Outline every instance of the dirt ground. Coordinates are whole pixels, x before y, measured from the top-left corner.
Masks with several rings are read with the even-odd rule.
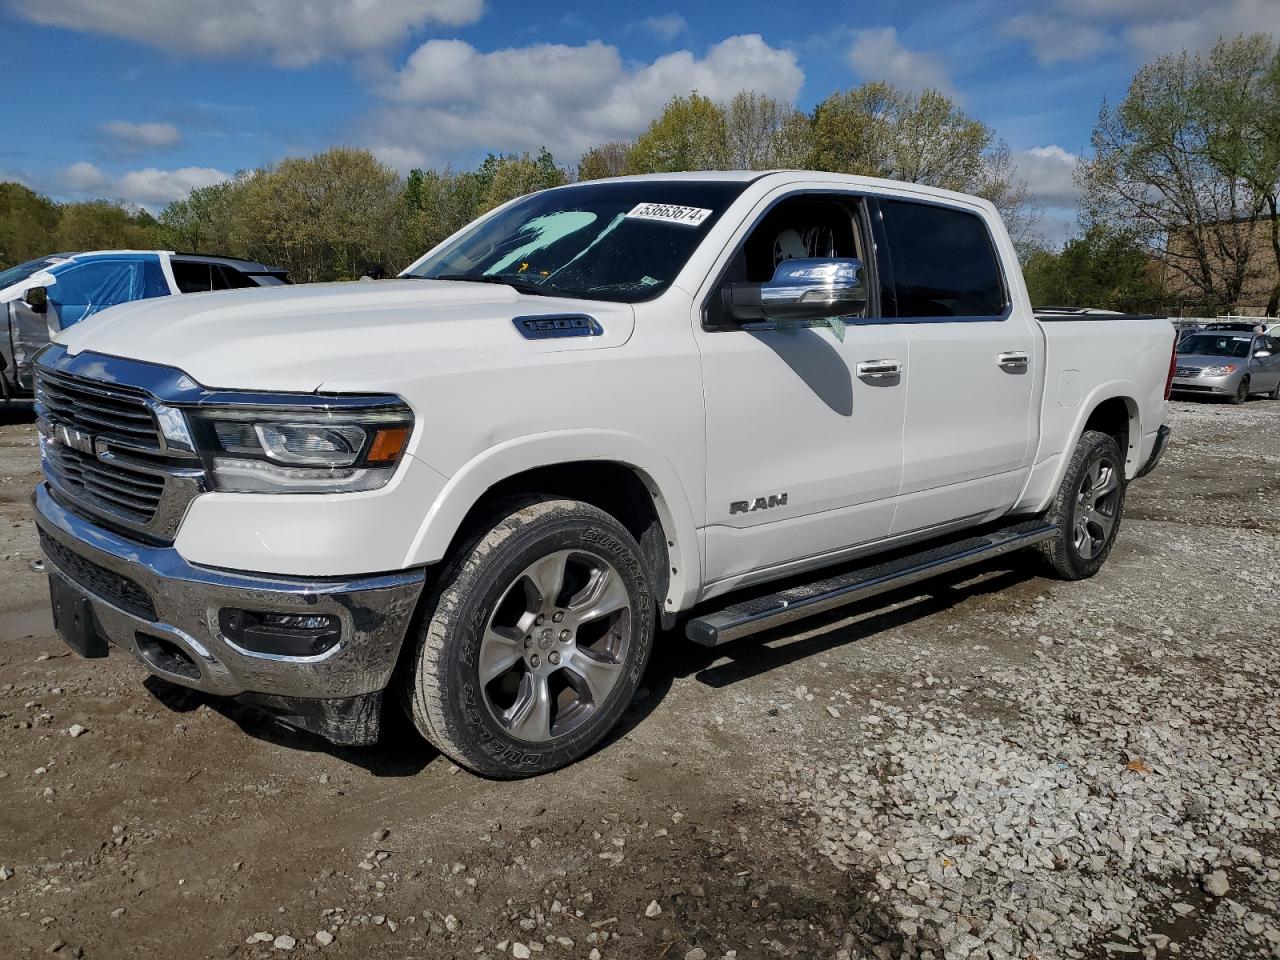
[[[1053,658],[1023,621],[1033,604],[1051,604],[1063,623],[1088,626],[1102,608],[1148,671],[1188,670],[1183,658],[1143,658],[1168,636],[1143,614],[1143,603],[1177,607],[1179,635],[1213,637],[1203,654],[1225,670],[1235,644],[1275,643],[1280,601],[1280,403],[1257,399],[1244,407],[1174,402],[1175,444],[1160,471],[1130,489],[1126,519],[1110,563],[1093,581],[1071,585],[1040,578],[1016,558],[803,625],[803,631],[742,641],[714,654],[693,648],[675,633],[661,637],[646,684],[620,732],[593,756],[569,769],[531,781],[495,784],[458,769],[399,725],[378,748],[338,749],[244,709],[156,681],[123,655],[88,662],[72,655],[53,634],[27,497],[39,474],[33,427],[19,418],[0,427],[0,957],[181,958],[238,956],[429,957],[659,958],[899,955],[901,936],[868,923],[864,909],[876,867],[831,857],[820,850],[821,816],[796,801],[794,760],[819,750],[859,755],[864,717],[886,690],[905,714],[931,710],[935,675],[956,690],[979,684],[992,669],[1029,670]],[[1178,941],[1182,956],[1221,956],[1272,944],[1214,939],[1216,919],[1179,915],[1176,924],[1150,923]],[[1261,867],[1245,906],[1274,903],[1277,893]],[[1015,721],[994,700],[968,706],[990,725]],[[1255,821],[1259,846],[1275,858],[1276,817]],[[1233,627],[1243,596],[1252,612]]]

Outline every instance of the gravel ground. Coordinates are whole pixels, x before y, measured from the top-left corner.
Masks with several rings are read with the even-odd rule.
[[[1070,585],[1037,577],[1016,557],[710,654],[663,636],[645,687],[618,736],[584,763],[535,781],[499,785],[460,771],[401,729],[377,749],[338,749],[225,703],[154,681],[128,660],[78,661],[52,636],[25,497],[37,474],[31,425],[0,428],[0,957],[350,957],[729,958],[1280,957],[1280,616],[1280,403],[1256,401],[1244,407],[1173,403],[1176,442],[1160,471],[1130,489],[1127,519],[1109,563],[1095,580]]]

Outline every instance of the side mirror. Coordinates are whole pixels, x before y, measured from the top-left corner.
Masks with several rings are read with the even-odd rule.
[[[813,321],[851,315],[864,308],[867,302],[867,291],[863,276],[864,269],[861,261],[856,259],[801,258],[784,261],[777,266],[773,279],[766,284],[734,284],[723,291],[727,312],[738,321]]]
[[[23,300],[34,313],[39,314],[43,314],[47,313],[48,306],[47,289],[42,286],[36,286],[26,290],[23,295]]]

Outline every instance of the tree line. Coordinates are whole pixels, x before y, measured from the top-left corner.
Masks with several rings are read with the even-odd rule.
[[[1237,306],[1260,271],[1280,270],[1280,219],[1277,209],[1280,174],[1280,50],[1267,36],[1259,35],[1220,42],[1209,54],[1165,56],[1140,69],[1119,105],[1104,104],[1092,137],[1093,155],[1075,171],[1082,198],[1080,233],[1060,250],[1048,250],[1035,232],[1040,213],[1016,174],[1010,150],[991,129],[936,89],[913,93],[878,81],[834,93],[808,112],[767,96],[745,92],[721,103],[695,92],[674,98],[637,138],[593,146],[572,166],[562,165],[548,152],[490,155],[476,169],[414,169],[405,178],[364,150],[342,147],[246,172],[169,204],[157,216],[108,201],[57,204],[15,183],[0,184],[0,266],[56,250],[155,247],[246,257],[285,267],[300,281],[354,278],[378,266],[392,274],[475,217],[518,195],[570,182],[629,174],[719,169],[802,168],[898,179],[976,194],[992,201],[1003,214],[1025,264],[1033,302],[1132,309],[1216,312]],[[1266,298],[1275,314],[1280,281]]]

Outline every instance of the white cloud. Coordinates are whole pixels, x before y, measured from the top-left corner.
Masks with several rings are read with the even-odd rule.
[[[183,137],[177,127],[170,123],[154,122],[134,122],[122,120],[114,120],[101,123],[98,129],[119,147],[128,150],[164,149],[174,147],[181,143]]]
[[[1115,47],[1122,39],[1138,60],[1144,61],[1183,50],[1206,51],[1220,38],[1259,32],[1280,36],[1280,7],[1275,0],[1054,0],[1054,9],[1015,16],[1006,21],[1002,29],[1007,34],[1028,39],[1040,63],[1045,65],[1087,58]]]
[[[864,81],[886,81],[896,86],[919,92],[927,86],[952,95],[956,92],[939,54],[914,51],[901,44],[895,27],[879,27],[856,31],[846,58],[848,63]]]
[[[430,24],[457,26],[475,22],[483,14],[484,0],[313,0],[305,3],[294,0],[219,0],[215,3],[190,3],[171,0],[7,0],[19,15],[35,23],[86,32],[105,33],[152,45],[166,51],[220,58],[270,56],[278,66],[299,67],[342,55],[375,52],[404,39],[407,33]]]
[[[688,23],[682,15],[675,13],[671,14],[648,16],[638,22],[639,27],[659,38],[668,42],[688,30]]]
[[[1026,182],[1029,191],[1036,201],[1047,208],[1074,208],[1079,198],[1079,190],[1073,180],[1073,175],[1080,157],[1057,145],[1048,145],[1015,152],[1013,158],[1015,176]]]
[[[1260,32],[1280,37],[1280,5],[1274,0],[1206,0],[1194,3],[1189,0],[1165,0],[1153,14],[1129,25],[1124,31],[1125,39],[1143,60],[1179,50],[1206,51],[1221,38]]]
[[[60,170],[57,180],[64,192],[82,198],[104,198],[147,207],[159,207],[171,201],[184,198],[194,189],[209,186],[229,179],[231,175],[217,169],[202,167],[189,167],[167,170],[151,167],[128,171],[118,176],[109,175],[96,165],[85,161],[80,161]]]
[[[1006,22],[1001,32],[1028,41],[1039,63],[1045,65],[1083,60],[1116,46],[1116,39],[1105,30],[1076,18],[1067,18],[1032,13],[1017,16]]]
[[[741,35],[717,43],[701,59],[685,49],[644,64],[625,63],[616,47],[598,41],[579,46],[545,44],[483,52],[460,40],[431,40],[421,45],[381,91],[389,103],[375,111],[368,124],[375,154],[399,167],[464,159],[474,150],[519,151],[546,145],[561,161],[573,161],[584,149],[607,140],[636,136],[672,97],[695,90],[713,99],[728,99],[741,90],[750,90],[789,101],[797,95],[805,79],[793,53],[769,46],[759,35]]]

